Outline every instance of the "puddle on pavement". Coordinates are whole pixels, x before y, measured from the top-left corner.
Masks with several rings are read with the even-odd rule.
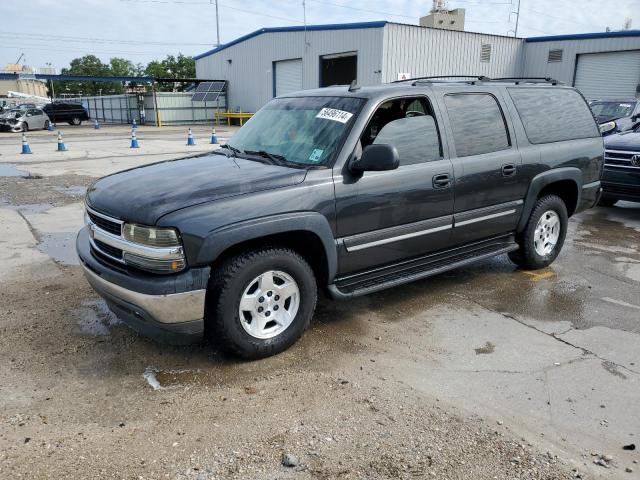
[[[49,233],[43,234],[38,245],[38,249],[50,257],[55,261],[64,265],[79,265],[79,260],[75,248],[75,233],[71,232],[58,232],[56,233]]]
[[[120,324],[121,322],[109,309],[104,300],[86,300],[82,302],[80,307],[71,311],[71,313],[76,319],[76,323],[81,334],[100,337],[101,336],[106,336],[110,334],[110,327]]]
[[[578,228],[579,236],[573,242],[577,245],[605,252],[631,254],[640,252],[640,240],[638,219],[640,218],[640,209],[634,208],[599,209],[590,215],[582,217]]]
[[[0,177],[21,177],[28,176],[29,172],[18,169],[14,164],[10,164],[0,163]]]
[[[87,188],[84,186],[77,185],[75,186],[68,186],[64,187],[58,186],[54,186],[53,189],[58,192],[71,196],[84,196]]]

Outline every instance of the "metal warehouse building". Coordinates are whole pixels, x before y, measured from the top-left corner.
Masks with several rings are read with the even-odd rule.
[[[264,28],[195,57],[197,76],[201,78],[216,78],[228,81],[228,104],[230,108],[254,112],[275,96],[298,90],[350,83],[354,79],[361,85],[371,85],[393,81],[405,76],[458,75],[482,75],[494,78],[520,76],[552,77],[579,88],[590,98],[634,96],[640,82],[640,30],[545,37],[521,38],[448,30],[387,22],[376,22],[272,28]]]

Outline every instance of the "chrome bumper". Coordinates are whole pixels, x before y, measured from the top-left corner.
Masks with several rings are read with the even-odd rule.
[[[134,312],[140,315],[148,315],[161,324],[173,324],[203,320],[204,314],[206,289],[202,289],[173,294],[159,295],[144,294],[127,289],[105,280],[81,263],[85,276],[93,289],[108,301],[112,302],[120,300],[130,305],[139,307],[143,312]]]

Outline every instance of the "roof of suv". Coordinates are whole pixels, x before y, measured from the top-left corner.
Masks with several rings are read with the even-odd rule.
[[[503,80],[485,81],[476,80],[466,81],[443,81],[417,80],[411,79],[406,81],[383,84],[374,86],[358,87],[354,88],[346,85],[335,86],[299,91],[283,95],[278,98],[304,97],[311,96],[350,96],[369,99],[378,99],[394,95],[407,95],[415,92],[419,89],[458,89],[466,87],[470,89],[492,89],[508,87],[520,88],[524,87],[547,88],[574,88],[566,85],[543,81],[529,82],[523,80],[501,81]]]

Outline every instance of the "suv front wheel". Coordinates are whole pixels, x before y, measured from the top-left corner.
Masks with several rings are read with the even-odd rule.
[[[289,249],[276,247],[258,249],[240,254],[229,259],[213,273],[209,284],[207,297],[207,335],[238,356],[248,359],[262,358],[284,351],[299,339],[309,325],[316,305],[317,289],[315,277],[308,263],[297,253]]]
[[[548,195],[539,199],[532,211],[524,231],[518,236],[517,241],[521,248],[508,254],[510,258],[515,264],[528,269],[540,269],[546,267],[554,261],[562,248],[567,231],[568,217],[566,206],[562,199],[555,195]]]

